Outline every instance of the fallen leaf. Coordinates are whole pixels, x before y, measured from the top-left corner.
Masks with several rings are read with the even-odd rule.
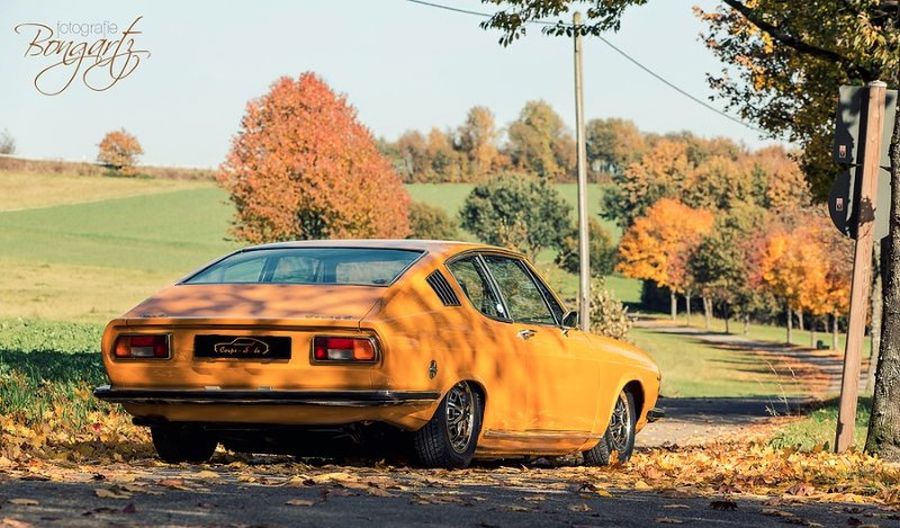
[[[133,514],[137,512],[136,508],[133,502],[128,504],[122,509],[122,513],[129,514]]]
[[[677,504],[667,504],[662,507],[665,509],[687,509],[691,508],[688,505],[684,504],[679,504],[675,503]]]
[[[96,497],[122,500],[126,500],[132,498],[132,494],[122,491],[103,488],[99,488],[95,490]]]
[[[668,517],[660,517],[655,519],[656,524],[657,523],[664,524],[683,524],[684,521],[680,519]]]
[[[0,520],[0,527],[9,528],[31,528],[33,525],[30,523],[16,519],[7,517]]]
[[[7,501],[11,504],[21,506],[37,506],[40,504],[38,500],[27,498],[13,498]]]
[[[184,491],[190,491],[190,487],[187,487],[185,481],[181,479],[164,479],[157,482],[158,485],[172,489]]]
[[[315,501],[306,499],[291,499],[285,502],[286,505],[295,506],[313,506],[315,503]]]
[[[591,509],[586,503],[583,503],[579,504],[574,504],[569,506],[568,508],[570,511],[577,512],[587,512],[591,511]]]

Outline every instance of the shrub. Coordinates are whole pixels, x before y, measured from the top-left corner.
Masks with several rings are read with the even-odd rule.
[[[122,129],[107,133],[99,144],[99,151],[97,159],[99,162],[113,169],[123,175],[135,175],[134,168],[137,162],[137,157],[144,153],[140,144],[135,136]]]
[[[590,273],[593,277],[601,277],[611,274],[615,265],[617,247],[613,242],[611,237],[598,220],[589,218],[589,239]],[[556,264],[566,271],[577,274],[580,269],[578,238],[578,230],[574,230],[563,239],[561,248],[555,260]]]
[[[464,202],[460,212],[461,226],[486,243],[518,250],[526,254],[533,260],[541,250],[548,247],[559,248],[564,238],[572,229],[570,219],[571,207],[547,180],[523,174],[509,173],[499,176],[474,188]]]
[[[606,288],[605,283],[601,280],[594,280],[591,286],[591,331],[596,334],[617,339],[625,339],[632,326],[632,320],[628,317],[627,308],[620,301],[616,299],[611,291]]]
[[[420,202],[411,202],[409,209],[410,234],[408,238],[440,240],[454,240],[458,238],[458,224],[456,220],[448,215],[443,209]]]
[[[0,154],[4,154],[9,155],[15,154],[16,150],[16,144],[14,139],[8,130],[4,129],[2,133],[0,133]]]

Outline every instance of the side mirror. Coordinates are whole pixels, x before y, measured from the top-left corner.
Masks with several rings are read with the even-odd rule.
[[[577,328],[579,321],[579,315],[577,311],[567,311],[563,317],[562,326],[566,328]]]

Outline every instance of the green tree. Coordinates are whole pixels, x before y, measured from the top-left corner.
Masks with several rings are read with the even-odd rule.
[[[575,162],[575,150],[574,141],[566,129],[562,119],[547,102],[540,100],[527,102],[518,119],[510,124],[507,131],[508,139],[507,151],[515,168],[527,172],[532,173],[551,181],[559,181],[571,178]]]
[[[596,218],[589,218],[589,235],[590,272],[593,277],[602,277],[612,273],[616,262],[617,247],[609,233]],[[577,229],[563,239],[560,250],[555,259],[556,264],[568,272],[577,274],[580,269],[580,256],[578,242]]]
[[[639,161],[643,154],[647,149],[647,145],[643,135],[632,121],[617,118],[593,119],[587,122],[585,127],[586,133],[586,149],[588,165],[592,173],[592,179],[596,180],[603,176],[620,175],[629,164]]]
[[[533,260],[543,248],[561,248],[563,239],[572,229],[570,217],[571,207],[552,185],[545,179],[517,173],[505,173],[475,187],[465,200],[460,211],[461,227],[470,232],[486,243],[522,251]]]
[[[454,240],[458,238],[458,224],[456,220],[448,215],[444,209],[421,202],[412,201],[409,207],[410,238],[428,240]]]

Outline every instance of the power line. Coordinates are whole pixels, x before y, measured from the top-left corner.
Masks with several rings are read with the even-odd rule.
[[[642,70],[678,93],[703,107],[720,115],[755,132],[764,134],[765,132],[711,105],[705,101],[678,86],[639,61],[605,38],[598,35],[598,39],[624,58]],[[407,2],[458,13],[488,18],[494,16],[488,13],[470,10],[435,3],[423,0],[406,0]],[[553,22],[541,20],[534,20],[529,23],[547,26],[558,26],[572,28],[572,24],[565,24],[561,22]]]

